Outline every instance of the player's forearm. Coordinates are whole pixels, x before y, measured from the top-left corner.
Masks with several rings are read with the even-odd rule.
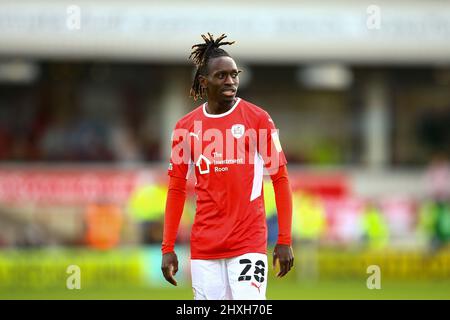
[[[173,252],[179,225],[183,211],[186,197],[186,179],[175,177],[170,177],[170,178],[166,203],[164,225],[164,230],[162,246],[162,253],[164,254],[169,252]]]
[[[286,166],[281,166],[276,174],[271,175],[271,177],[274,189],[276,205],[278,214],[278,221],[279,231],[277,243],[282,244],[290,245],[292,240],[291,236],[292,218],[292,194],[289,182],[287,170]]]

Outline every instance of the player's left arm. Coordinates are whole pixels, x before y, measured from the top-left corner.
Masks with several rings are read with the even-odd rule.
[[[287,161],[283,152],[279,138],[278,132],[273,121],[267,113],[261,120],[259,128],[265,134],[260,134],[259,147],[259,151],[264,161],[264,164],[271,177],[274,189],[278,218],[279,233],[277,243],[274,249],[273,258],[274,269],[278,260],[281,268],[276,276],[282,277],[288,273],[293,266],[294,262],[293,252],[291,246],[292,239],[291,235],[292,219],[292,194],[286,165]]]
[[[276,205],[278,214],[278,222],[279,230],[277,242],[273,254],[273,266],[275,269],[277,260],[279,261],[280,267],[277,277],[282,277],[288,273],[294,264],[294,257],[291,245],[292,241],[291,233],[292,221],[292,194],[288,177],[287,167],[284,165],[279,168],[277,173],[271,175],[275,196]]]

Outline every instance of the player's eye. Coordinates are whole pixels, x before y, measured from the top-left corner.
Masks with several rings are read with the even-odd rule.
[[[235,78],[239,75],[238,74],[237,72],[233,72],[232,74],[231,72],[231,77],[234,78]]]

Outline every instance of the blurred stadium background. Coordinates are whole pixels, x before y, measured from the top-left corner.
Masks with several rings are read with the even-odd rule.
[[[294,197],[295,268],[285,279],[274,279],[272,269],[267,295],[269,299],[450,299],[450,1],[253,1],[247,4],[236,1],[218,2],[150,1],[46,1],[0,1],[0,299],[191,299],[188,241],[195,205],[190,179],[190,192],[178,238],[178,253],[181,265],[178,288],[169,288],[160,274],[160,247],[171,131],[177,119],[196,106],[188,97],[194,67],[187,61],[191,45],[201,42],[201,33],[225,34],[237,43],[228,50],[243,70],[239,96],[263,106],[276,122],[288,161]],[[276,236],[276,213],[270,181],[264,185],[270,246]],[[81,269],[81,290],[66,289],[67,267],[75,264]],[[369,265],[381,267],[381,290],[369,290],[366,285]]]

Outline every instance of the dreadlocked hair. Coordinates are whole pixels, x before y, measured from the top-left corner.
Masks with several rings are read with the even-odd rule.
[[[224,33],[214,41],[213,35],[208,32],[208,37],[204,35],[201,35],[204,40],[204,43],[196,44],[192,46],[192,50],[189,58],[193,61],[197,68],[194,78],[192,86],[190,90],[190,97],[193,97],[194,101],[198,99],[202,99],[205,95],[205,89],[200,86],[199,76],[207,74],[207,64],[210,59],[219,57],[224,56],[229,56],[228,52],[218,47],[225,45],[232,45],[236,41],[228,42],[222,42],[223,39],[227,37]]]

